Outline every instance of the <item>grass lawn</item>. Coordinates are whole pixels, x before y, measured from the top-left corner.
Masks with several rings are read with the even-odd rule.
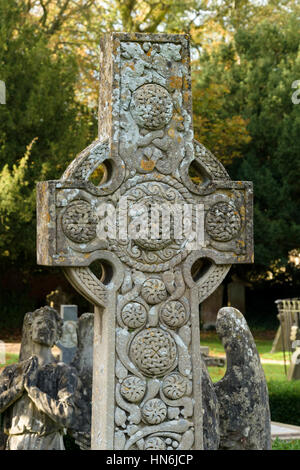
[[[257,349],[262,359],[270,359],[278,361],[283,361],[284,359],[283,352],[270,353],[272,347],[273,339],[265,339],[261,337],[262,333],[260,332],[258,333],[259,337],[256,336],[254,331],[254,337]],[[226,354],[225,353],[223,346],[216,333],[214,332],[201,332],[201,345],[210,347],[210,355]]]
[[[300,450],[300,440],[286,441],[276,438],[273,442],[272,445],[272,450]]]
[[[18,354],[8,353],[6,353],[6,362],[5,364],[1,364],[0,362],[0,368],[4,368],[4,367],[14,363],[18,362],[19,356]]]
[[[267,382],[272,381],[274,381],[287,382],[286,377],[284,371],[284,366],[279,364],[264,364],[262,365],[264,370]],[[226,367],[208,367],[208,370],[213,382],[216,382],[221,379],[224,375],[226,371]],[[300,387],[299,389],[299,398],[300,396]]]

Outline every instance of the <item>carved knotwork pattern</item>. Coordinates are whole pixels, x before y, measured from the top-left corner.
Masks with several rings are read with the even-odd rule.
[[[171,97],[168,91],[163,87],[157,84],[146,84],[137,89],[133,94],[130,106],[130,110],[133,117],[137,124],[141,127],[154,130],[163,128],[171,120],[173,111],[173,105]]]
[[[63,231],[67,237],[76,243],[84,243],[88,242],[92,240],[96,237],[96,233],[97,219],[89,203],[85,201],[81,200],[76,200],[69,205],[65,210],[62,216],[62,227]]]
[[[158,424],[162,423],[165,419],[167,415],[167,408],[165,404],[162,400],[158,399],[152,399],[148,401],[147,401],[142,410],[143,419],[149,424]]]
[[[138,402],[142,399],[145,393],[146,389],[146,385],[145,381],[140,378],[133,376],[128,376],[123,382],[120,389],[122,397],[124,398],[128,401],[133,403]]]
[[[149,328],[144,330],[136,335],[133,340],[130,347],[130,357],[140,370],[147,376],[160,376],[176,365],[177,357],[177,348],[174,340],[168,332],[158,328]]]
[[[235,206],[231,203],[222,202],[218,202],[211,207],[208,212],[206,216],[206,229],[210,236],[215,240],[225,242],[230,240],[236,236],[240,230],[241,226],[241,218],[238,211]]]
[[[137,302],[130,302],[124,306],[122,310],[121,315],[124,324],[130,328],[138,328],[142,326],[145,322],[147,317],[147,312],[145,307],[141,304]]]
[[[181,302],[177,301],[169,301],[169,302],[165,304],[161,311],[161,318],[164,323],[171,328],[177,328],[183,325],[186,319],[186,312],[185,308]]]

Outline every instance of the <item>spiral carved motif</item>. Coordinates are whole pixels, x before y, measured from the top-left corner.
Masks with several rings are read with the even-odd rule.
[[[166,450],[166,445],[163,439],[162,438],[153,436],[155,437],[150,437],[145,441],[144,450]]]
[[[175,342],[169,333],[159,328],[149,328],[142,331],[135,336],[130,347],[130,356],[139,369],[147,376],[158,376],[162,375],[175,366],[177,361],[177,350]]]
[[[184,396],[186,392],[187,386],[186,380],[179,374],[177,373],[173,373],[164,378],[162,386],[162,389],[164,394],[167,398],[175,400],[180,398]]]
[[[124,324],[130,328],[138,328],[142,326],[146,322],[147,314],[146,308],[141,304],[137,302],[130,302],[124,306],[121,313],[122,321],[123,319]]]
[[[164,282],[159,279],[154,278],[150,278],[144,282],[141,292],[142,297],[150,304],[154,305],[166,300],[167,296],[167,292]]]
[[[158,399],[152,399],[148,401],[147,401],[142,410],[143,419],[149,424],[159,424],[164,421],[167,415],[167,408],[165,404],[162,400]]]
[[[164,323],[171,328],[177,328],[183,325],[186,319],[186,311],[184,307],[181,302],[177,301],[170,301],[162,308],[161,313],[161,318]]]
[[[133,403],[138,402],[142,399],[145,393],[146,389],[146,385],[145,381],[138,377],[132,376],[128,376],[123,382],[120,389],[121,393],[122,396],[128,401]]]

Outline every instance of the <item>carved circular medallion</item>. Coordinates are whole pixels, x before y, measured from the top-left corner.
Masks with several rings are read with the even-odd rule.
[[[143,419],[149,424],[159,424],[164,421],[167,415],[167,408],[165,404],[162,400],[158,399],[152,399],[148,401],[147,401],[143,407],[142,411]]]
[[[138,402],[142,399],[145,393],[146,389],[146,385],[145,381],[138,377],[132,376],[126,377],[122,384],[120,390],[122,396],[128,401],[133,403]]]
[[[150,278],[144,282],[141,292],[142,297],[150,304],[154,305],[166,300],[168,294],[165,285],[162,280],[154,278]]]
[[[153,436],[155,437],[150,437],[145,441],[144,450],[166,450],[166,445],[163,439],[162,438]]]
[[[165,324],[171,328],[177,328],[183,325],[186,319],[186,312],[185,308],[181,302],[177,301],[173,300],[175,301],[169,301],[169,302],[165,304],[160,313],[161,319]]]
[[[138,328],[140,327],[146,322],[147,314],[146,308],[141,304],[138,302],[130,302],[124,306],[121,312],[121,317],[125,325],[129,327],[130,328]]]
[[[86,243],[92,241],[96,236],[96,232],[97,220],[95,215],[89,203],[83,200],[77,200],[70,203],[65,210],[62,217],[62,228],[65,235],[71,240],[76,243]]]
[[[137,270],[145,272],[160,272],[171,269],[185,259],[189,253],[189,241],[185,231],[180,229],[180,221],[184,215],[186,204],[194,204],[194,200],[181,183],[171,177],[153,173],[152,175],[137,176],[128,180],[122,189],[121,195],[130,200],[129,208],[118,207],[117,225],[119,220],[127,220],[128,226],[128,238],[123,241],[117,238],[111,240],[111,247],[121,261]],[[193,211],[192,217],[189,216],[192,231],[196,231],[196,211]],[[133,221],[133,227],[142,226],[142,230],[133,231],[133,236],[130,228]],[[149,215],[150,209],[151,218],[147,217],[145,224],[143,217]],[[151,223],[151,230],[144,228],[149,227]],[[167,215],[168,208],[170,209]]]
[[[206,230],[211,237],[217,241],[226,242],[230,240],[236,236],[240,230],[241,226],[241,218],[239,213],[233,203],[222,202],[218,202],[211,207],[208,212],[206,216],[206,222],[205,226]]]
[[[155,84],[145,84],[133,92],[130,108],[131,113],[138,126],[153,130],[163,128],[171,120],[173,112],[173,105],[171,97],[168,91],[162,86]]]
[[[177,373],[173,373],[164,378],[162,386],[162,389],[165,396],[170,399],[175,400],[180,398],[184,396],[186,392],[187,386],[186,380],[179,374]]]
[[[168,208],[167,202],[163,197],[147,196],[140,200],[137,206],[140,210],[134,210],[136,209],[129,210],[129,224],[135,223],[137,226],[142,216],[145,221],[144,228],[146,229],[145,234],[146,235],[135,238],[135,244],[146,250],[160,250],[166,247],[175,241],[174,238],[174,230],[172,224],[164,226],[165,218],[166,220],[166,210],[168,211],[167,214],[171,213],[172,205]]]
[[[138,333],[134,338],[131,344],[129,354],[130,357],[139,369],[147,376],[160,376],[167,372],[176,366],[177,360],[177,350],[175,342],[171,335],[167,332],[159,328],[149,328]]]

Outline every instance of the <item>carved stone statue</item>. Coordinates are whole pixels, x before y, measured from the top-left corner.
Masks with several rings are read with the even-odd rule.
[[[57,363],[51,353],[51,349],[61,335],[62,329],[62,320],[56,311],[49,307],[44,307],[26,315],[25,322],[26,327],[23,338],[21,355],[22,361],[17,364],[6,367],[0,377],[0,413],[4,412],[4,428],[8,437],[6,445],[6,450],[64,450],[63,437],[65,430],[71,423],[75,409],[74,398],[77,386],[77,375],[75,369],[63,363]],[[32,356],[24,359],[31,352]]]

